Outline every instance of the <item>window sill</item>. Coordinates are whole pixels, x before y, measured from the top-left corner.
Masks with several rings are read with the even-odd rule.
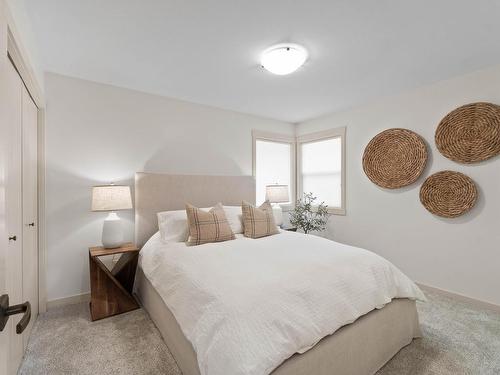
[[[333,214],[331,215],[336,215],[345,216],[346,214],[346,210],[343,208],[328,208],[328,213]]]

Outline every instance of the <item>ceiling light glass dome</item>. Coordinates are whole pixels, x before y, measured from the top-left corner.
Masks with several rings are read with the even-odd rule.
[[[261,57],[261,65],[270,72],[277,75],[286,75],[295,71],[304,64],[308,56],[307,50],[302,46],[295,44],[286,43],[272,46],[264,51]]]

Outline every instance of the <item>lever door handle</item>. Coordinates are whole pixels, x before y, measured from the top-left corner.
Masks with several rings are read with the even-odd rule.
[[[34,227],[35,225],[35,223],[33,222],[31,223],[29,223],[28,226]]]
[[[16,326],[16,333],[21,334],[25,330],[29,323],[31,318],[31,306],[29,301],[17,305],[9,306],[9,299],[8,295],[2,295],[0,298],[0,333],[4,329],[9,317],[9,316],[22,313],[24,314],[23,316]]]
[[[10,309],[13,309],[13,314],[17,314],[22,313],[24,314],[21,319],[16,326],[16,334],[20,334],[25,330],[29,323],[31,318],[31,305],[29,301],[24,302],[24,303],[10,307]]]
[[[17,240],[17,236],[15,235],[13,236],[9,236],[8,239],[10,241],[16,241]]]

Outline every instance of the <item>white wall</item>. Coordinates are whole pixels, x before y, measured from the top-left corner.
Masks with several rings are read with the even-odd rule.
[[[327,234],[331,238],[375,251],[393,262],[412,278],[421,283],[500,305],[500,157],[476,165],[466,166],[450,161],[441,155],[434,145],[434,133],[439,122],[448,112],[463,104],[479,101],[486,101],[500,104],[500,66],[438,83],[354,109],[333,114],[299,124],[297,128],[297,135],[332,128],[346,126],[347,176],[347,215],[331,217]],[[364,149],[371,138],[381,131],[393,127],[401,127],[413,130],[425,138],[429,146],[430,156],[427,168],[419,180],[411,186],[393,191],[380,188],[370,182],[363,171],[361,162]],[[431,174],[444,169],[450,169],[465,173],[475,181],[479,190],[479,199],[475,208],[464,216],[454,219],[443,219],[429,213],[419,202],[419,189],[424,179]]]
[[[90,212],[91,185],[113,182],[132,185],[135,171],[147,171],[185,174],[252,175],[252,128],[294,135],[294,126],[286,123],[217,109],[152,95],[47,73],[45,80],[47,103],[46,136],[46,155],[47,171],[46,184],[48,269],[47,273],[48,301],[89,292],[88,247],[99,244],[104,213]],[[133,211],[125,212],[121,216],[126,220],[128,239],[133,240]]]

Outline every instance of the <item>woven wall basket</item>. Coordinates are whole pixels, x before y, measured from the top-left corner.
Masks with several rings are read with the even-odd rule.
[[[418,134],[406,129],[395,128],[383,131],[374,137],[365,148],[362,162],[364,171],[370,180],[377,185],[385,188],[394,189],[403,187],[415,182],[424,170],[427,160],[427,149],[424,141]]]
[[[437,128],[435,135],[435,142],[438,149],[445,157],[460,163],[472,163],[486,160],[500,154],[500,106],[489,103],[474,103],[465,105],[454,110],[443,118]]]
[[[420,190],[420,200],[426,209],[432,213],[441,217],[452,218],[462,215],[471,209],[476,203],[478,193],[475,185],[472,179],[462,173],[451,171],[440,171],[428,177],[423,184]]]

